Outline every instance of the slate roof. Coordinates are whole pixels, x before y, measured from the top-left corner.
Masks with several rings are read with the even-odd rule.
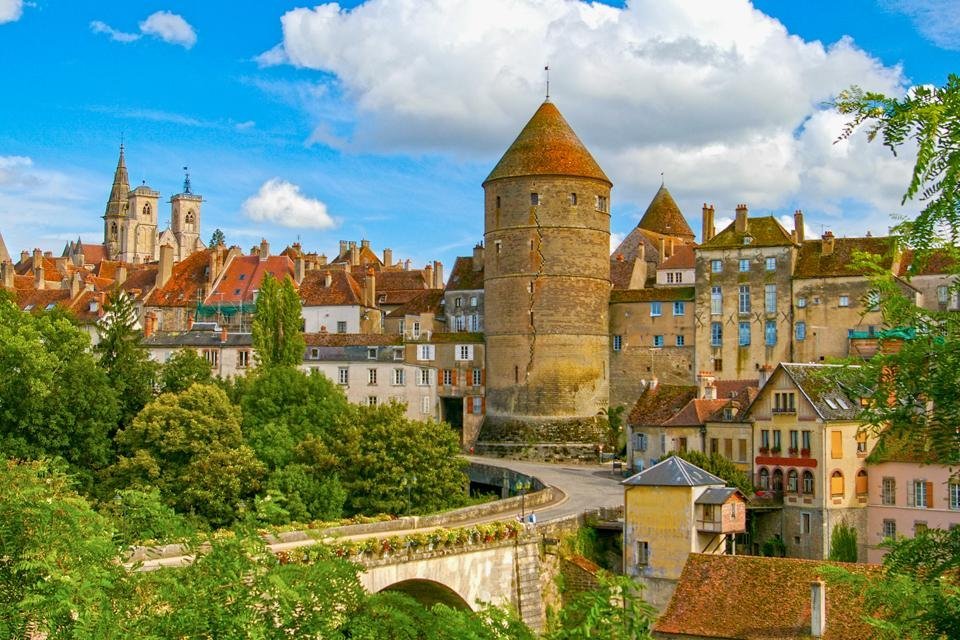
[[[408,315],[418,315],[422,313],[430,313],[439,314],[440,310],[440,304],[443,299],[444,291],[439,289],[432,289],[423,291],[413,299],[390,312],[387,317],[392,318],[402,318]]]
[[[324,306],[357,306],[362,305],[362,287],[350,273],[339,270],[326,271],[322,270],[313,270],[305,273],[304,278],[300,285],[299,294],[303,307]],[[331,278],[331,285],[327,287],[325,282],[328,272]]]
[[[611,184],[609,179],[552,102],[546,101],[539,107],[486,179],[484,185],[494,180],[511,177],[543,175],[572,176],[592,178]]]
[[[304,333],[305,345],[315,347],[334,346],[338,347],[347,346],[375,346],[402,345],[402,340],[399,335],[379,334],[349,334],[327,333]]]
[[[854,420],[860,411],[859,397],[842,387],[831,374],[837,374],[842,367],[841,365],[782,363],[777,366],[793,381],[823,420]]]
[[[699,248],[705,250],[714,249],[752,247],[786,246],[794,244],[790,233],[772,216],[763,217],[747,217],[747,233],[737,233],[735,229],[735,221],[731,223],[711,239],[701,244]],[[744,238],[747,234],[753,238],[750,244],[744,245]]]
[[[196,323],[191,331],[175,333],[156,333],[143,339],[142,344],[147,347],[241,347],[252,346],[252,333],[228,333],[225,341],[221,341],[221,333],[206,326],[213,323]]]
[[[808,640],[810,636],[810,583],[822,577],[821,568],[826,565],[841,566],[850,571],[867,576],[880,576],[880,565],[835,563],[825,561],[751,556],[708,555],[694,553],[689,555],[668,608],[655,624],[654,631],[659,634],[673,634],[684,637],[760,640]],[[865,623],[862,596],[841,584],[826,582],[826,625],[823,640],[867,640],[876,636],[876,630]]]
[[[637,227],[663,235],[694,239],[694,234],[669,191],[665,186],[661,185],[639,222]]]
[[[793,277],[802,278],[825,277],[836,277],[865,275],[862,269],[858,269],[854,263],[854,253],[859,252],[881,256],[880,266],[884,269],[892,269],[894,254],[894,239],[887,237],[861,237],[857,238],[835,238],[833,252],[823,256],[823,239],[807,240],[803,242],[798,253]]]
[[[685,301],[693,301],[695,297],[695,287],[651,287],[642,289],[622,290],[612,290],[610,294],[610,303],[622,303],[658,301],[662,302]]]
[[[623,481],[622,484],[628,486],[685,486],[726,485],[724,480],[698,467],[678,456],[670,456],[643,471]]]
[[[473,267],[473,258],[472,257],[457,257],[446,286],[446,290],[450,291],[473,290],[482,290],[484,287],[484,269],[476,270]]]

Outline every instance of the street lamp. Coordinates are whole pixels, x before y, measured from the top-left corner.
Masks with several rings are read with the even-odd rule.
[[[514,484],[514,488],[515,492],[519,493],[521,497],[521,521],[525,520],[525,493],[531,488],[531,484],[530,480],[517,479]]]

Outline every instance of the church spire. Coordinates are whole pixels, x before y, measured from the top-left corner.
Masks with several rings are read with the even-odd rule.
[[[121,216],[125,214],[125,207],[130,189],[127,169],[125,164],[124,145],[125,144],[121,143],[119,157],[110,194],[105,212],[105,217]]]

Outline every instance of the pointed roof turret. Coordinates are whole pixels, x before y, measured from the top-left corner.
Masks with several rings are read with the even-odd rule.
[[[8,252],[7,248],[3,239],[2,234],[0,234],[0,262],[12,262],[10,254]]]
[[[125,207],[130,189],[127,169],[125,163],[124,146],[121,142],[119,158],[110,194],[105,212],[105,217],[114,216],[121,216],[125,214]]]
[[[694,234],[668,189],[662,184],[652,200],[638,224],[638,228],[667,236],[679,237],[693,241]]]
[[[494,180],[511,177],[542,175],[574,176],[597,179],[612,185],[609,179],[552,102],[546,101],[538,109],[485,180],[484,185]]]

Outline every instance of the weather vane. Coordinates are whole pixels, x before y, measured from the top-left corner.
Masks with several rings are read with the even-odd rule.
[[[550,69],[548,64],[544,67],[546,78],[546,101],[550,101],[550,80],[549,73]]]
[[[187,166],[184,166],[183,169],[185,173],[184,188],[184,194],[191,194],[191,190],[190,175]]]

